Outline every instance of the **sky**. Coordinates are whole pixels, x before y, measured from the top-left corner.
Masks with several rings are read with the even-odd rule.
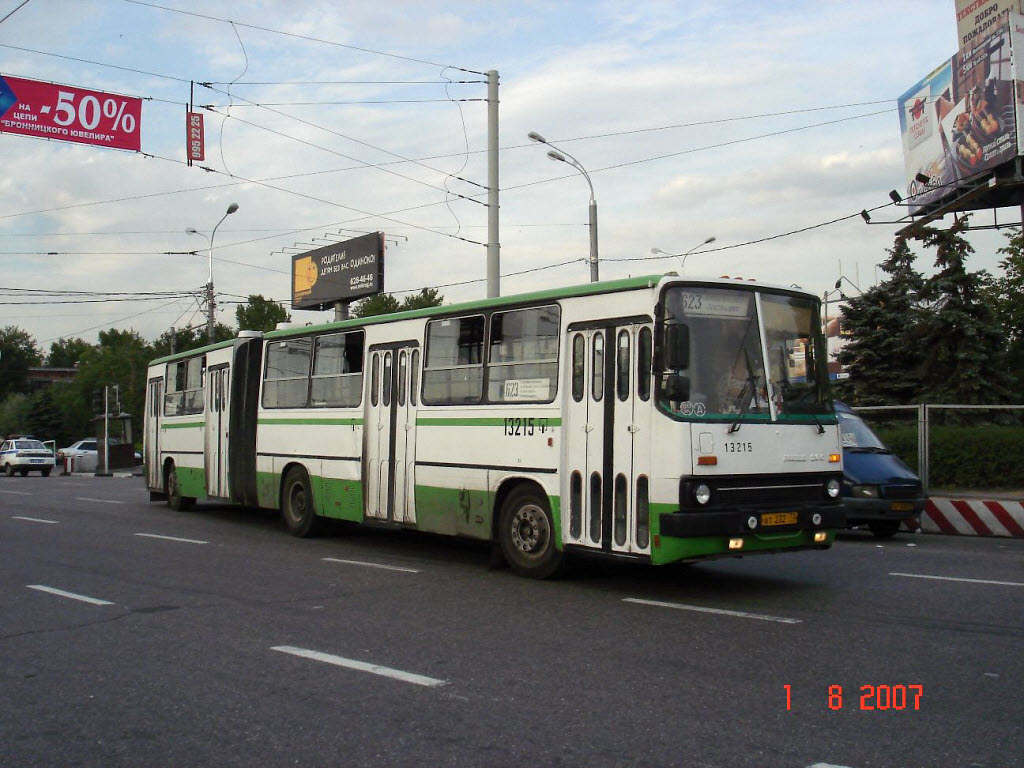
[[[848,293],[875,283],[898,224],[867,225],[856,213],[889,204],[889,189],[906,190],[896,99],[956,50],[954,0],[547,2],[239,0],[0,0],[0,74],[143,98],[140,153],[0,133],[0,288],[163,294],[152,300],[27,304],[26,291],[8,291],[0,305],[0,326],[17,325],[33,335],[44,354],[52,341],[73,336],[94,342],[101,328],[133,329],[151,341],[169,328],[204,324],[197,296],[208,280],[209,234],[232,202],[240,207],[217,228],[212,252],[219,320],[233,325],[235,303],[254,293],[290,304],[291,254],[375,230],[386,233],[385,290],[397,294],[437,286],[448,304],[486,296],[487,91],[482,72],[499,71],[501,295],[588,282],[588,185],[582,175],[526,138],[534,130],[587,168],[597,200],[601,279],[679,271],[680,259],[652,259],[652,248],[686,253],[685,275],[736,276],[802,287],[821,296],[841,278]],[[185,161],[185,113],[194,81],[194,103],[206,109],[206,160],[189,168]],[[969,235],[976,252],[968,267],[998,274],[1002,233],[978,231]],[[873,222],[895,221],[907,212],[892,205],[872,213]],[[920,271],[932,274],[934,255],[915,245]],[[332,315],[296,309],[293,321],[318,322]],[[1016,211],[999,211],[1000,221],[1020,220]]]

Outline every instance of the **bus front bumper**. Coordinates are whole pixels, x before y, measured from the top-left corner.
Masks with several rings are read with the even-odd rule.
[[[730,537],[753,534],[782,533],[840,529],[846,527],[846,515],[842,504],[804,505],[776,510],[747,510],[734,508],[708,511],[681,511],[660,514],[660,533],[664,536],[683,538],[715,536],[726,536]]]

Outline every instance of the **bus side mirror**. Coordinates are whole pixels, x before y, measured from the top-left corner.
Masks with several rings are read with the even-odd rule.
[[[690,344],[689,327],[684,324],[670,324],[665,327],[665,367],[674,370],[684,370],[688,368],[690,352],[689,348]]]
[[[666,377],[663,392],[663,399],[668,401],[677,402],[687,402],[690,398],[690,381],[687,376],[680,374],[671,374]]]

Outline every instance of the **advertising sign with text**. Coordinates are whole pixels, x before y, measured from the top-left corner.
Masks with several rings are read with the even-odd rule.
[[[1024,13],[1023,0],[955,0],[958,48],[961,53],[968,51],[1006,23],[1008,13]]]
[[[189,161],[203,161],[205,157],[204,130],[204,116],[200,113],[188,112],[187,117],[186,138],[187,156]]]
[[[913,87],[898,100],[910,212],[914,215],[923,207],[953,196],[963,184],[1013,159],[1018,153],[1015,76],[1011,46],[1011,25],[1007,23],[965,53],[958,53]],[[928,178],[926,185],[917,179],[918,173]]]
[[[4,132],[119,149],[141,151],[141,119],[142,99],[9,76],[0,74],[0,132]]]
[[[382,292],[384,282],[384,240],[383,233],[372,233],[293,256],[292,273],[292,308],[322,310],[339,301],[347,301]]]

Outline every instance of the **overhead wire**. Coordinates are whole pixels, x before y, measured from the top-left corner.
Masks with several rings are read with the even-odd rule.
[[[262,26],[165,6],[142,0],[123,0],[129,3],[208,20],[232,24],[248,28],[289,37],[371,54],[416,63],[438,67],[446,66],[436,62],[377,50],[299,34]],[[452,66],[453,69],[479,75],[486,75],[484,72]]]

